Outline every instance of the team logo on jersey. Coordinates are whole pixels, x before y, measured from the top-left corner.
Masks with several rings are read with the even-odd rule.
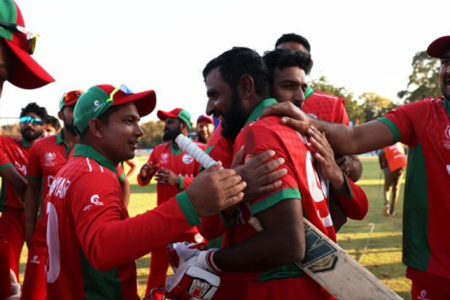
[[[27,174],[27,170],[26,165],[23,165],[16,161],[14,161],[15,167],[23,176],[26,176]]]
[[[193,162],[193,158],[188,154],[184,154],[182,158],[182,160],[184,163],[185,164],[191,164]]]
[[[104,206],[104,203],[100,201],[100,198],[98,194],[95,194],[91,196],[90,202],[95,205],[98,206]]]
[[[444,131],[444,137],[445,139],[443,141],[444,148],[449,149],[450,149],[450,125],[448,125]]]
[[[169,153],[162,153],[159,160],[159,163],[162,165],[168,164],[169,158]]]
[[[45,160],[44,164],[45,166],[50,167],[55,165],[56,154],[53,152],[46,152],[44,156],[44,160]]]
[[[30,259],[30,263],[39,264],[40,264],[39,257],[36,255],[35,255]]]

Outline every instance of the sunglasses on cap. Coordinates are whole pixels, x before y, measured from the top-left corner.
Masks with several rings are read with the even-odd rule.
[[[17,24],[8,24],[0,22],[0,27],[1,27],[13,33],[21,33],[25,35],[27,44],[27,51],[30,55],[34,53],[36,46],[37,39],[38,35]]]
[[[34,118],[30,116],[24,116],[19,119],[19,124],[24,125],[29,125],[29,124],[34,126],[38,125],[42,125],[44,124],[43,120],[36,118]]]
[[[109,103],[114,103],[114,96],[120,91],[128,95],[134,93],[125,85],[123,84],[118,87],[117,87],[110,93],[108,98],[104,103],[99,106],[98,107],[94,116],[94,118],[98,118],[97,117],[102,115],[109,106]]]

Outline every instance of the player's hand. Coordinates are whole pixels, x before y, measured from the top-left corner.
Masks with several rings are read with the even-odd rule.
[[[181,266],[173,277],[168,280],[165,291],[165,296],[169,299],[187,300],[196,299],[212,299],[220,284],[220,277],[213,273],[191,264],[188,262]]]
[[[310,127],[312,118],[309,116],[299,108],[292,103],[288,101],[273,105],[267,108],[263,113],[261,117],[272,115],[279,115],[284,117],[281,120],[282,124],[284,124],[303,134],[307,135],[307,129]]]
[[[352,164],[351,160],[349,156],[342,156],[335,158],[336,162],[343,173],[344,173],[348,176],[350,175]]]
[[[345,183],[344,177],[342,172],[335,160],[333,151],[325,136],[325,134],[312,127],[310,131],[310,135],[308,140],[316,151],[312,153],[312,154],[319,164],[322,175],[330,182],[335,189],[341,189]]]
[[[145,181],[150,180],[150,178],[154,176],[158,169],[158,166],[147,163],[145,163],[141,168],[139,174],[140,177]]]
[[[179,176],[178,176],[172,171],[168,169],[163,168],[157,172],[155,177],[156,181],[160,184],[167,184],[175,186],[178,186],[179,184]]]
[[[225,169],[219,164],[218,164],[200,173],[189,186],[186,191],[191,201],[199,216],[209,216],[214,215],[227,208],[243,200],[244,196],[243,192],[247,185],[237,173],[234,169]]]
[[[188,260],[197,255],[200,251],[208,249],[206,243],[196,243],[180,242],[179,242],[168,245],[168,254],[169,262],[175,273],[179,266],[183,264]]]
[[[246,202],[255,199],[264,194],[271,192],[281,186],[282,182],[280,179],[287,174],[287,169],[283,168],[279,168],[286,162],[283,158],[274,159],[275,151],[269,150],[253,157],[248,157],[245,161],[245,150],[243,147],[236,155],[234,160],[232,166],[243,179],[247,183],[247,187],[244,192]]]

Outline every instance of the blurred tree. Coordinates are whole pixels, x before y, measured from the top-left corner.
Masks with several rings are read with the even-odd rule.
[[[152,148],[159,144],[163,142],[162,138],[163,134],[164,126],[164,122],[160,121],[150,121],[148,122],[141,125],[141,126],[144,132],[144,133],[139,142],[138,147],[141,148]]]
[[[327,81],[326,77],[322,76],[317,80],[313,80],[310,85],[314,90],[326,93],[340,98],[344,98],[347,112],[351,121],[358,123],[361,123],[365,121],[365,116],[363,110],[357,101],[353,97],[353,93],[349,92],[343,87],[337,87],[333,85]]]
[[[388,112],[398,106],[392,102],[394,101],[387,98],[381,96],[375,93],[363,93],[360,97],[362,104],[361,106],[364,112],[365,122],[384,116]]]
[[[0,133],[1,135],[18,137],[19,135],[20,137],[20,128],[18,123],[14,123],[16,124],[10,124],[2,125],[0,128]]]
[[[406,103],[417,101],[419,101],[427,97],[436,97],[442,95],[439,86],[439,73],[440,61],[437,59],[429,57],[425,51],[415,53],[412,64],[413,71],[409,78],[409,82],[406,89],[397,93],[398,97]]]

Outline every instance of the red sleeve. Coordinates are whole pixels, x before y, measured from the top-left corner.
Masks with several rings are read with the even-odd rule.
[[[201,218],[201,222],[199,226],[198,227],[200,233],[205,239],[210,240],[214,239],[220,236],[224,233],[226,228],[221,218],[220,214],[217,214],[217,215],[206,217]]]
[[[7,156],[3,151],[3,150],[0,149],[0,166],[2,166],[6,165],[11,164],[11,162]]]
[[[119,182],[110,174],[89,173],[78,180],[76,185],[81,188],[76,191],[76,195],[72,195],[71,207],[78,237],[82,247],[90,263],[95,267],[101,270],[107,270],[133,261],[154,249],[164,247],[192,227],[175,198],[173,198],[154,209],[132,218],[128,218],[126,210],[122,202]]]
[[[28,164],[27,168],[28,172],[27,173],[29,178],[31,178],[35,180],[39,180],[42,176],[42,172],[40,160],[40,149],[37,145],[33,145],[30,150],[28,160]]]
[[[345,99],[341,99],[341,98],[336,100],[337,107],[336,110],[336,114],[337,120],[336,118],[335,123],[339,123],[344,125],[348,127],[350,124],[349,117],[345,107]]]
[[[355,220],[362,220],[366,215],[368,211],[368,200],[366,195],[363,189],[357,185],[349,178],[345,177],[346,179],[347,188],[350,189],[350,193],[341,193],[334,191],[330,193],[335,200],[339,203],[345,214],[348,217]]]

